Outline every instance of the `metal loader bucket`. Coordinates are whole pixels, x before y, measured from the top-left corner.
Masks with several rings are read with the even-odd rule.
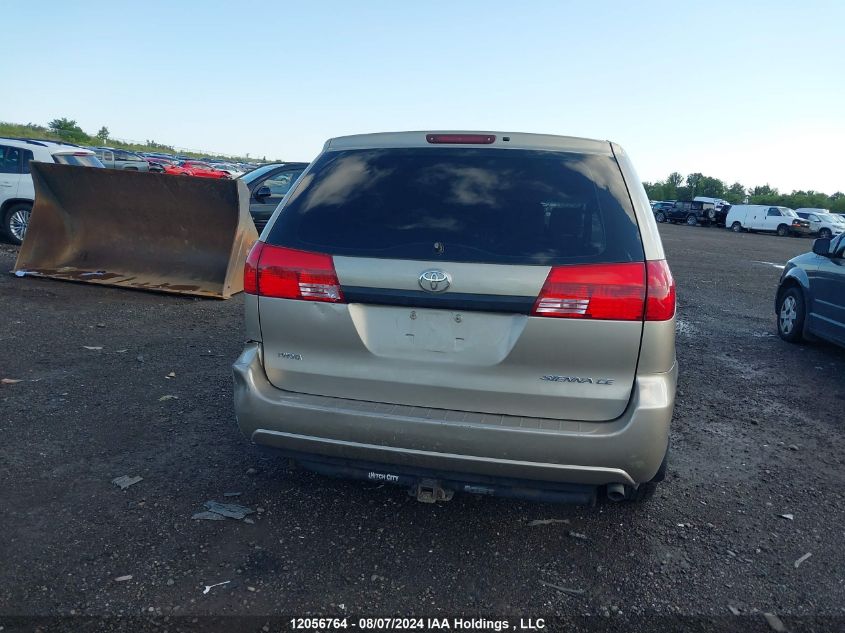
[[[16,273],[163,292],[225,298],[243,290],[243,264],[249,249],[258,236],[249,212],[247,187],[239,180],[224,180],[32,162],[31,166],[35,189],[35,201],[29,225],[15,265]]]

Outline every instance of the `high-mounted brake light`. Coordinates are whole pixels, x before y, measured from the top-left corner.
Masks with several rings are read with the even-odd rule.
[[[246,260],[244,274],[244,289],[246,293],[267,297],[338,303],[344,300],[331,255],[309,252],[273,246],[259,241],[253,247]]]
[[[426,134],[426,141],[431,144],[490,144],[494,143],[496,139],[495,135],[456,134],[455,134]]]
[[[555,266],[551,269],[532,311],[532,315],[549,317],[632,321],[643,319],[646,290],[646,266],[642,263],[607,264]]]

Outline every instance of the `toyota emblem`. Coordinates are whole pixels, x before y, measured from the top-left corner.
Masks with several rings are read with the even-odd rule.
[[[421,273],[419,277],[419,284],[422,289],[428,292],[438,293],[446,291],[451,285],[451,276],[447,273],[441,270],[435,269],[431,269]]]

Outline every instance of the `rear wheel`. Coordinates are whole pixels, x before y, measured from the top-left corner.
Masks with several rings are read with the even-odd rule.
[[[778,226],[777,231],[777,235],[783,237],[787,236],[789,233],[789,229],[787,225],[786,224],[782,224]]]
[[[797,286],[791,286],[781,293],[778,306],[778,332],[781,338],[789,342],[796,343],[802,341],[805,316],[805,304],[802,291]]]
[[[23,240],[30,220],[32,207],[27,203],[18,203],[10,206],[5,213],[3,220],[3,230],[10,241],[14,244],[20,245]]]
[[[832,233],[830,229],[826,228],[821,228],[823,229],[820,229],[818,234],[819,238],[824,239],[830,239],[832,235]]]
[[[664,213],[663,212],[659,212],[655,214],[655,218],[658,223],[663,223],[666,221],[666,217]]]
[[[740,222],[736,221],[731,225],[731,230],[736,233],[738,233],[742,232],[742,226]]]
[[[690,226],[695,226],[698,224],[698,220],[696,216],[693,214],[691,214],[687,216],[686,220],[686,224]]]

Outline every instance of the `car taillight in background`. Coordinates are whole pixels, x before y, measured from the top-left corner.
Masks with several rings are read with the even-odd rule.
[[[641,320],[659,321],[671,319],[675,311],[675,285],[665,260],[642,263],[630,263],[558,266],[552,268],[532,310],[532,316],[567,318],[634,321]]]
[[[331,255],[302,251],[274,246],[257,241],[251,250],[246,260],[244,274],[244,291],[249,294],[267,297],[338,303],[344,300]]]

